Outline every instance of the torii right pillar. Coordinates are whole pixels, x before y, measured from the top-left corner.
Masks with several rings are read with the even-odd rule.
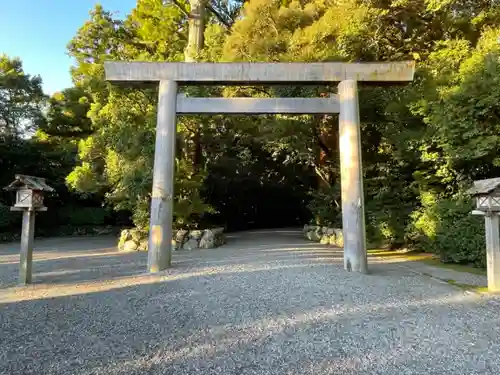
[[[340,155],[341,175],[342,217],[344,249],[344,266],[346,270],[364,273],[368,273],[364,208],[364,197],[362,168],[360,123],[357,81],[353,80],[343,80],[338,87],[338,96],[340,105],[339,122]]]

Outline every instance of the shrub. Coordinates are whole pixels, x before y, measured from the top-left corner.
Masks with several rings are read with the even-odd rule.
[[[412,207],[404,202],[399,201],[395,199],[395,202],[387,202],[387,200],[372,199],[366,201],[365,207],[366,229],[367,240],[371,245],[379,247],[389,247],[393,248],[402,246],[405,242],[405,231],[406,227]]]
[[[59,220],[61,224],[65,224],[71,226],[84,226],[88,225],[93,226],[102,226],[106,224],[107,219],[111,216],[110,212],[106,209],[101,207],[88,207],[68,206],[60,208],[58,212]]]
[[[404,240],[406,225],[414,204],[405,200],[401,197],[395,194],[379,194],[376,196],[372,195],[367,196],[365,200],[365,213],[367,240],[372,246],[399,246],[403,244]],[[312,216],[311,224],[331,227],[342,228],[341,195],[339,185],[330,188],[324,188],[318,191],[314,191],[310,193],[312,198],[307,206]]]
[[[472,264],[478,267],[486,267],[486,261],[484,219],[471,215],[474,205],[470,197],[460,195],[446,199],[440,199],[430,194],[422,196],[423,208],[414,214],[409,234],[409,238],[417,249],[437,254],[442,262],[449,263],[455,263]]]
[[[484,219],[480,217],[474,216],[470,215],[453,221],[449,221],[442,223],[437,235],[434,248],[434,252],[439,254],[441,261],[446,263],[450,262],[457,263],[468,263],[482,268],[486,267],[486,260],[484,224]]]
[[[308,204],[308,208],[313,218],[312,220],[312,224],[340,228],[342,224],[340,201],[340,189],[336,186],[329,189],[323,188],[322,190],[310,192],[312,198]]]
[[[9,228],[12,222],[12,216],[13,216],[10,210],[10,207],[1,203],[0,204],[0,229],[5,228]]]
[[[2,203],[0,203],[0,233],[4,233],[0,237],[0,241],[4,241],[9,239],[9,234],[16,234],[20,232],[22,219],[22,215],[18,212],[13,212],[10,210],[10,206]]]

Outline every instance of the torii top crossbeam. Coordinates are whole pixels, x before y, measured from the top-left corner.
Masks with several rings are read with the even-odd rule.
[[[312,85],[349,80],[368,82],[407,82],[413,80],[415,65],[413,61],[373,63],[347,63],[331,62],[309,63],[251,63],[247,62],[229,63],[195,63],[173,62],[127,62],[109,61],[104,63],[107,80],[115,82],[128,82],[175,81],[182,85],[198,84],[233,85],[256,84],[289,84]]]

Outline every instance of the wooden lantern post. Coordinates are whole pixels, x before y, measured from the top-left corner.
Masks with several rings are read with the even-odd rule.
[[[500,205],[500,178],[492,178],[494,179],[479,180],[474,182],[474,186],[467,192],[476,198],[476,210],[472,211],[472,215],[480,215],[485,217],[486,250],[487,254],[487,268],[488,290],[493,291],[500,291],[500,234],[499,227]]]
[[[44,192],[52,192],[55,190],[45,183],[45,179],[37,177],[22,175],[16,175],[14,181],[4,189],[9,190],[16,191],[16,200],[15,205],[11,207],[11,211],[22,211],[23,213],[20,254],[20,263],[19,280],[20,284],[30,284],[32,280],[32,261],[34,237],[35,215],[35,211],[45,211],[48,209],[43,204]]]

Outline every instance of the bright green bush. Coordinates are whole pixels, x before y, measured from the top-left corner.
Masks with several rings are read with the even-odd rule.
[[[457,263],[463,263],[472,264],[478,267],[486,267],[485,237],[484,228],[484,219],[480,217],[474,216],[470,215],[451,221],[447,221],[442,224],[438,233],[434,248],[434,252],[439,254],[441,261],[446,263],[450,262]]]
[[[427,193],[422,200],[423,208],[414,214],[409,234],[409,238],[417,249],[437,254],[442,262],[451,263],[472,264],[478,267],[486,267],[485,243],[484,220],[480,217],[471,215],[474,205],[472,199],[466,196],[458,196],[447,199],[439,199]]]

